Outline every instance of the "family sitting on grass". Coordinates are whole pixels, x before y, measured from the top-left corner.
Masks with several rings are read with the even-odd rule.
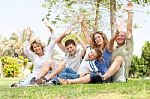
[[[28,37],[24,45],[24,52],[26,56],[30,59],[34,66],[32,73],[24,80],[20,81],[19,83],[15,83],[11,85],[11,87],[15,87],[35,85],[46,85],[53,84],[55,85],[60,84],[64,85],[65,84],[71,84],[94,83],[99,83],[122,82],[126,82],[128,79],[128,69],[131,64],[131,58],[133,51],[133,47],[132,24],[132,10],[133,6],[131,2],[129,2],[126,10],[128,14],[127,25],[127,31],[123,31],[122,27],[119,25],[116,26],[116,31],[109,41],[104,33],[100,31],[97,31],[92,34],[92,37],[88,32],[88,25],[86,21],[86,20],[82,14],[79,16],[79,20],[81,24],[81,27],[86,39],[86,43],[85,45],[85,41],[80,38],[79,32],[76,36],[76,37],[82,46],[82,50],[77,50],[77,46],[74,40],[70,39],[66,40],[64,46],[62,43],[63,38],[68,35],[73,31],[73,28],[70,28],[63,33],[60,37],[56,38],[56,34],[50,26],[46,24],[46,25],[49,29],[51,33],[51,40],[50,45],[46,46],[39,40],[33,40],[31,36],[32,36],[31,28],[27,28],[26,31]],[[65,57],[63,61],[57,65],[56,65],[54,61],[51,57],[51,53],[56,43],[65,54]],[[114,46],[115,40],[117,45],[115,48]]]

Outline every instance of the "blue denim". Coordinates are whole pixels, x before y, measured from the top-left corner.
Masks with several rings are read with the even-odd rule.
[[[56,76],[58,77],[55,77],[51,80],[56,84],[60,84],[59,80],[56,78],[68,79],[74,79],[79,78],[79,74],[76,74],[78,73],[71,68],[66,68],[58,75]]]

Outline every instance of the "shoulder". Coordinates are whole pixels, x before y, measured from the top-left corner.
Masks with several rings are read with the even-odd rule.
[[[112,52],[110,52],[106,47],[103,52],[103,56],[105,54],[112,54]]]

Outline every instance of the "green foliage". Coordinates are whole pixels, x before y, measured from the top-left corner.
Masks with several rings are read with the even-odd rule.
[[[34,66],[32,63],[32,66],[29,67],[29,70],[32,71]]]
[[[45,18],[48,19],[51,23],[52,24],[56,26],[56,27],[63,23],[63,26],[69,25],[68,24],[76,27],[76,29],[80,30],[80,28],[79,23],[77,18],[80,12],[84,13],[85,16],[89,23],[88,22],[89,26],[90,33],[91,32],[93,31],[93,27],[95,23],[95,15],[96,7],[95,5],[96,1],[88,0],[62,0],[64,1],[58,0],[46,0],[46,1],[42,6],[47,9],[47,13],[45,17],[44,19],[43,17],[43,21]],[[101,0],[101,4],[102,3],[100,7],[104,8],[109,9],[109,0]],[[100,27],[105,27],[103,23],[99,22]]]
[[[3,67],[4,76],[7,77],[17,77],[18,75],[19,73],[20,75],[21,70],[20,72],[20,68],[23,66],[26,66],[27,62],[29,62],[29,60],[28,59],[23,57],[24,56],[19,56],[18,58],[14,58],[7,56],[3,56],[5,57],[1,57],[1,60]]]
[[[29,61],[29,59],[22,56],[19,56],[18,59],[22,60],[24,65],[26,65]]]
[[[145,64],[150,64],[150,41],[146,41],[143,47],[142,48],[142,53],[141,57],[144,58],[145,62]]]
[[[150,42],[148,41],[147,40],[142,48],[142,53],[140,58],[138,58],[138,56],[133,55],[130,68],[129,73],[130,76],[131,74],[135,76],[133,77],[138,77],[145,76],[149,75],[150,77]]]
[[[26,68],[28,61],[29,63],[29,59],[22,56],[20,56],[17,58],[23,61],[23,64]],[[28,69],[31,71],[33,70],[33,63],[31,66],[30,65]]]
[[[142,4],[144,6],[145,5],[149,5],[150,4],[150,0],[131,0],[134,2],[138,4]]]
[[[149,75],[150,77],[150,41],[146,41],[143,47],[142,48],[142,52],[141,57],[144,61],[143,60],[143,64],[147,66],[148,70],[147,75]]]
[[[9,56],[5,56],[1,58],[1,61],[3,65],[3,70],[5,77],[16,77],[20,72],[20,67],[23,65],[22,62],[19,63],[17,58],[7,57]]]
[[[11,34],[11,35],[9,39],[4,38],[0,38],[1,39],[0,42],[0,48],[3,50],[0,50],[1,51],[0,54],[2,56],[12,56],[13,57],[15,52],[16,53],[19,55],[23,55],[23,49],[22,51],[24,41],[26,40],[26,35],[24,31],[22,32],[17,31],[19,32],[17,33],[15,32]]]
[[[143,61],[145,60],[138,58],[138,56],[133,55],[132,58],[131,65],[129,71],[129,75],[131,75],[135,77],[139,77],[148,76],[146,75],[147,73],[147,69],[148,71],[147,67],[143,64]]]
[[[64,42],[69,39],[73,39],[78,45],[79,42],[76,37],[76,33],[72,33],[72,34],[66,36],[63,40],[63,42]],[[84,41],[86,40],[84,35],[83,32],[80,36],[80,38]],[[86,43],[87,42],[85,42],[85,43]]]

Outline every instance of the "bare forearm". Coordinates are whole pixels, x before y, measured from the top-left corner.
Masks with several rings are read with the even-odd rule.
[[[127,35],[129,39],[132,35],[132,26],[133,16],[133,12],[129,11],[128,12],[128,16],[127,27],[127,31],[128,35]]]
[[[111,38],[107,46],[107,48],[111,53],[113,51],[114,43],[119,33],[119,31],[117,31]]]
[[[86,49],[86,46],[83,40],[81,40],[80,36],[76,36],[79,42],[84,50]]]
[[[87,43],[91,45],[92,43],[91,44],[92,40],[88,32],[88,26],[86,21],[84,20],[81,24],[83,32],[86,38],[86,41],[89,42]]]
[[[49,31],[52,33],[54,33],[54,30],[50,27],[48,27]]]
[[[62,40],[66,35],[64,32],[61,36],[60,35],[56,41],[57,43],[61,43]]]

